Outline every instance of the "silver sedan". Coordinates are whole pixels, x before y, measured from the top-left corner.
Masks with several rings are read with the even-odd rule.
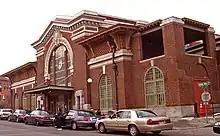
[[[172,130],[173,126],[173,125],[168,117],[160,117],[158,116],[153,112],[149,110],[120,110],[108,118],[104,119],[98,120],[95,125],[101,134],[102,133],[106,132],[107,130],[114,131],[129,131],[130,135],[133,136],[137,136],[141,133],[151,132],[156,135],[158,135],[161,131],[168,130]]]

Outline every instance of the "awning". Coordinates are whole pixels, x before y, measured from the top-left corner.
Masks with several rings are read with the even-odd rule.
[[[73,87],[65,86],[58,86],[52,85],[48,85],[46,86],[42,86],[31,89],[24,92],[24,94],[38,94],[42,93],[42,94],[46,93],[61,92],[61,93],[64,92],[62,93],[67,92],[73,92],[74,90],[74,88]]]

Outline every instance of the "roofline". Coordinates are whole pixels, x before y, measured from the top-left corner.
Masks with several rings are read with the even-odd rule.
[[[115,24],[117,25],[114,25],[102,31],[95,33],[87,38],[77,43],[79,44],[83,44],[90,41],[91,40],[97,37],[107,33],[121,28],[130,29],[134,29],[134,30],[138,28],[137,26],[129,25],[119,24]]]
[[[75,22],[71,22],[74,20],[78,18],[83,15],[89,15],[94,16],[98,18],[103,18],[103,20],[107,19],[111,20],[111,18],[114,22],[114,20],[118,21],[116,20],[123,22],[130,21],[128,22],[135,25],[138,21],[139,21],[141,20],[136,20],[128,19],[120,17],[114,16],[103,14],[93,11],[85,10],[83,10],[79,12],[73,16],[63,16],[63,20],[64,19],[67,19],[64,17],[68,17],[69,21],[65,22],[60,21],[56,21],[56,18],[52,20],[46,28],[43,33],[38,40],[32,43],[31,46],[35,47],[37,43],[41,42],[47,33],[47,32],[53,25],[58,24],[63,25],[67,25],[67,27],[69,27],[68,25],[70,25],[74,23]],[[62,17],[62,16],[59,15],[58,18]],[[144,22],[143,20],[142,22]]]
[[[36,60],[35,62],[29,62],[16,68],[9,71],[1,75],[1,76],[6,77],[24,68],[26,68],[35,64],[36,64]]]

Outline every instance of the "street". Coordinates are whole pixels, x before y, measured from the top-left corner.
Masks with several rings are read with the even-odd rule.
[[[74,131],[67,129],[61,130],[63,131],[58,131],[57,129],[53,127],[43,126],[38,127],[31,125],[26,125],[22,123],[18,123],[5,121],[0,120],[0,136],[40,136],[38,135],[45,136],[128,136],[128,134],[126,133],[116,133],[101,134],[96,131],[92,130],[82,130]],[[164,132],[161,133],[161,136],[218,136],[218,135],[213,133],[211,127],[207,128],[195,129],[179,130],[176,130]],[[147,135],[150,136],[154,136],[151,134]]]

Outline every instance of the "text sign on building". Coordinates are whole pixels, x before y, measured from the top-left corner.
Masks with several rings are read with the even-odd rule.
[[[210,93],[206,91],[204,91],[201,96],[203,102],[207,102],[210,101],[211,97]]]
[[[203,82],[198,84],[200,88],[208,88],[210,84],[210,82]]]

